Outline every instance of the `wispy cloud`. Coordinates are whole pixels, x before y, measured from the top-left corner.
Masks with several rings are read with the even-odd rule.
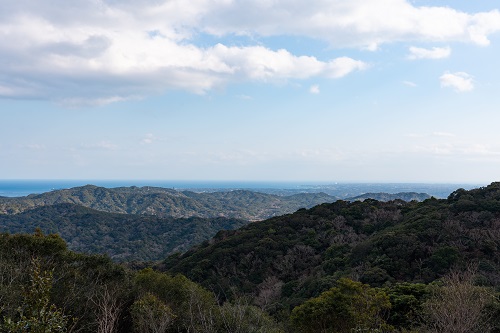
[[[447,58],[450,56],[451,52],[451,48],[449,47],[442,48],[436,47],[431,48],[433,49],[429,49],[414,47],[410,47],[409,49],[410,53],[407,57],[412,60],[421,59],[440,59]]]
[[[433,132],[432,135],[436,137],[454,137],[456,136],[452,133],[446,132]]]
[[[407,86],[412,87],[417,87],[417,84],[411,81],[403,81],[402,83]]]
[[[320,90],[319,85],[313,85],[309,88],[309,92],[312,94],[319,94],[320,92]]]
[[[444,87],[449,87],[453,88],[457,92],[468,92],[473,90],[474,88],[473,78],[468,74],[464,72],[457,72],[455,73],[447,73],[443,74],[440,78],[441,86]]]
[[[500,157],[500,150],[494,148],[486,145],[481,144],[449,143],[442,143],[440,144],[434,144],[422,145],[414,147],[414,152],[424,153],[428,153],[434,155],[462,157],[487,156],[494,157]]]
[[[147,133],[149,134],[146,134],[144,138],[141,140],[141,144],[148,145],[153,143],[154,139],[154,135],[151,133]]]
[[[115,144],[110,141],[104,140],[97,143],[89,144],[82,144],[81,147],[86,149],[90,149],[109,150],[116,150],[118,147],[119,146]]]
[[[41,144],[29,144],[25,145],[22,145],[18,148],[22,148],[35,151],[44,150],[46,150],[47,147],[45,145]]]
[[[456,135],[452,133],[443,131],[435,131],[437,132],[427,133],[410,133],[406,135],[406,137],[413,138],[430,138],[434,137],[441,138],[449,138],[456,137]]]

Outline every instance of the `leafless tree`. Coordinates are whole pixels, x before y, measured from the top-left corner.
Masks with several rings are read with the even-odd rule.
[[[272,276],[266,278],[262,283],[257,286],[257,290],[258,294],[254,303],[264,310],[268,309],[268,307],[280,297],[283,284],[283,282],[276,277]]]
[[[118,321],[122,307],[122,303],[119,297],[118,287],[115,287],[104,284],[95,294],[92,300],[98,311],[97,318],[97,333],[112,333],[117,332],[118,326]]]
[[[215,299],[211,300],[205,299],[205,296],[199,293],[199,289],[194,286],[191,286],[188,291],[188,312],[189,322],[187,326],[187,333],[213,333],[217,332],[217,304],[215,303]]]
[[[443,286],[437,287],[433,296],[429,301],[424,304],[429,320],[427,327],[427,332],[446,333],[486,333],[490,331],[489,323],[491,318],[487,315],[486,308],[488,303],[492,302],[494,297],[491,291],[487,288],[474,285],[474,280],[477,270],[477,266],[471,266],[465,271],[452,270],[448,275],[443,278]]]

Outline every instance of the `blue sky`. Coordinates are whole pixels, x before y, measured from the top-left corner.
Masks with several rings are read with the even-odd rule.
[[[0,0],[0,179],[116,179],[317,181],[487,183],[500,180],[500,13],[497,1],[311,0],[200,0],[52,1]]]

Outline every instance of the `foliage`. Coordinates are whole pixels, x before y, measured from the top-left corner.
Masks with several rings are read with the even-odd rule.
[[[222,218],[205,219],[193,217],[185,219],[163,218],[154,216],[117,214],[102,212],[72,204],[59,204],[52,206],[46,206],[14,215],[0,215],[0,231],[7,231],[13,233],[28,233],[38,228],[50,233],[57,233],[67,242],[70,249],[87,253],[107,253],[114,261],[149,260],[158,260],[172,253],[186,250],[196,244],[206,240],[215,235],[217,231],[224,229],[233,229],[249,223],[241,220]]]
[[[32,258],[32,265],[30,275],[30,282],[28,286],[24,288],[24,299],[18,310],[18,315],[16,319],[8,317],[4,317],[3,330],[14,333],[16,332],[51,333],[62,333],[67,331],[68,318],[54,305],[50,303],[50,293],[52,286],[53,275],[51,271],[43,271],[39,260]]]
[[[176,317],[173,313],[172,309],[151,293],[147,293],[146,295],[134,302],[130,309],[131,314],[134,326],[134,331],[140,333],[165,333]]]
[[[389,287],[384,288],[389,297],[391,305],[391,310],[387,322],[393,326],[410,330],[414,329],[422,324],[424,309],[424,304],[429,297],[432,289],[427,284],[402,282]]]
[[[241,332],[281,333],[276,322],[259,308],[237,299],[232,303],[219,304],[217,296],[181,275],[172,275],[147,269],[136,272],[127,270],[104,256],[79,254],[68,250],[60,238],[52,235],[45,236],[40,231],[33,235],[20,234],[16,235],[0,234],[0,267],[13,267],[1,270],[0,289],[2,293],[0,299],[0,311],[5,320],[1,331],[12,332],[86,332],[90,333],[139,332]]]
[[[422,202],[381,202],[369,199],[357,202],[340,201],[249,224],[237,230],[221,230],[211,239],[185,252],[172,255],[152,268],[133,271],[129,267],[146,267],[146,263],[119,265],[105,255],[91,255],[72,252],[60,236],[44,234],[39,230],[32,234],[0,234],[0,316],[10,319],[8,326],[32,317],[26,291],[31,290],[50,290],[36,297],[55,320],[72,318],[63,325],[68,331],[88,333],[147,331],[184,332],[302,332],[386,331],[393,327],[394,331],[443,332],[452,327],[444,319],[458,323],[475,314],[472,326],[465,322],[459,324],[469,332],[500,332],[500,305],[498,292],[500,287],[500,184],[494,183],[487,187],[470,191],[457,190],[446,200],[429,199]],[[78,232],[100,241],[97,230],[113,220],[106,228],[117,237],[117,245],[129,246],[125,233],[137,229],[133,226],[134,216],[100,214],[85,208],[63,205],[37,209],[31,217],[47,223],[60,214],[60,225],[69,230],[73,219],[87,221]],[[33,288],[33,257],[39,262],[42,281],[52,281],[43,288]],[[153,216],[142,226],[143,235],[155,229]],[[463,278],[472,263],[476,267],[472,278]],[[456,319],[445,319],[453,312]]]
[[[291,316],[291,320],[294,327],[300,332],[309,333],[314,333],[318,332],[325,333],[329,332],[333,333],[354,332],[380,332],[385,331],[390,328],[386,323],[384,318],[390,308],[389,298],[384,291],[372,288],[367,285],[344,278],[338,280],[335,287],[322,293],[318,297],[310,299],[303,304],[293,309]]]
[[[485,285],[498,286],[500,267],[500,210],[496,207],[500,199],[500,185],[494,183],[488,187],[471,191],[459,192],[447,200],[430,199],[420,202],[405,202],[401,201],[381,202],[369,199],[359,202],[338,201],[331,204],[323,204],[309,209],[251,224],[234,231],[221,231],[209,242],[202,243],[183,254],[166,258],[157,268],[174,273],[181,273],[207,287],[215,288],[221,295],[251,295],[256,302],[272,314],[284,319],[291,309],[312,297],[316,297],[333,286],[333,282],[342,277],[346,277],[379,287],[390,286],[400,283],[427,284],[443,276],[452,268],[465,269],[468,262],[481,262],[477,273]],[[457,210],[456,205],[466,193],[474,203],[474,210]],[[406,321],[394,318],[397,323],[408,325],[417,318]],[[415,306],[421,302],[416,295],[408,294],[407,304],[413,296],[416,300]]]

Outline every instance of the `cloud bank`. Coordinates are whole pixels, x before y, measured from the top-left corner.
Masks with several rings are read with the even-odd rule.
[[[323,61],[310,54],[294,54],[285,49],[276,49],[257,43],[250,45],[228,45],[217,43],[205,45],[200,36],[207,35],[215,37],[236,36],[265,37],[270,36],[295,36],[325,40],[335,49],[352,48],[375,50],[385,43],[406,42],[466,42],[484,46],[489,44],[488,35],[500,31],[500,14],[499,10],[470,14],[445,7],[417,7],[404,0],[343,1],[339,0],[290,1],[202,0],[82,1],[36,1],[20,0],[3,2],[0,6],[0,63],[0,96],[10,98],[35,98],[56,100],[69,105],[89,104],[98,105],[155,94],[171,89],[180,89],[202,94],[214,88],[237,82],[253,81],[270,82],[321,77],[336,79],[369,67],[365,61],[342,56]],[[443,58],[450,54],[449,48],[424,49],[413,47],[409,51],[413,58]],[[443,85],[460,86],[459,79],[442,78]],[[460,91],[468,90],[461,85]]]

